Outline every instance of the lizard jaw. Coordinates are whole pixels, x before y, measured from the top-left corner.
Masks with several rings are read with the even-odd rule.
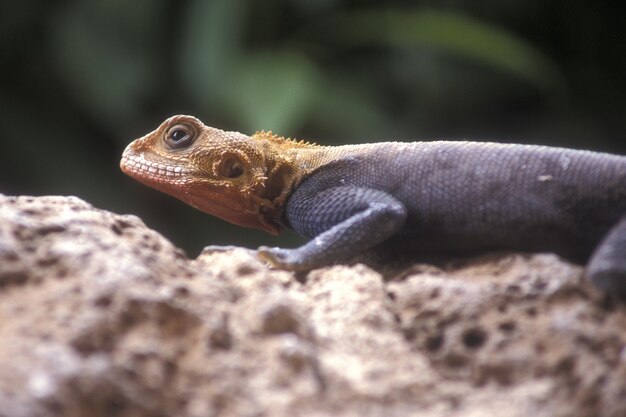
[[[173,166],[149,160],[144,157],[143,153],[136,153],[131,149],[129,145],[124,152],[120,164],[120,168],[124,173],[141,182],[153,187],[158,184],[167,183],[174,185],[186,184],[192,172],[188,169],[180,166]]]
[[[263,204],[255,199],[242,200],[250,202],[251,206],[229,196],[227,191],[228,187],[212,187],[211,184],[198,179],[200,175],[194,175],[194,171],[184,167],[170,165],[147,159],[143,152],[136,152],[135,145],[131,144],[125,150],[119,165],[123,172],[141,183],[179,199],[199,210],[241,226],[260,229],[272,235],[278,235],[282,227],[267,217]],[[258,207],[254,206],[254,202],[259,203]]]

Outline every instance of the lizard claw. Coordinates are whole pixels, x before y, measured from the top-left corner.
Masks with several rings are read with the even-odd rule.
[[[264,261],[274,268],[288,270],[298,270],[298,262],[294,258],[293,250],[274,247],[261,246],[257,249],[257,257]]]

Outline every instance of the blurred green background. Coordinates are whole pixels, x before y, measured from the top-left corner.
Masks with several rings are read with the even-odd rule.
[[[119,156],[127,143],[153,129],[168,116],[180,113],[196,115],[209,125],[250,134],[261,129],[325,144],[351,143],[380,140],[458,138],[548,144],[626,153],[626,14],[620,2],[461,0],[432,1],[246,0],[105,0],[77,1],[23,0],[0,5],[0,193],[77,195],[102,209],[135,214],[194,256],[205,244],[240,244],[248,246],[296,243],[294,235],[279,238],[225,224],[126,177],[118,169]]]

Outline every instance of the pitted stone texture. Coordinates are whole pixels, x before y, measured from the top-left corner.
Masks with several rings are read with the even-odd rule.
[[[192,260],[136,217],[111,214],[72,197],[0,197],[0,417],[47,416],[447,416],[588,416],[617,417],[626,415],[626,308],[606,301],[582,278],[582,270],[551,255],[490,255],[437,267],[419,264],[386,281],[379,273],[361,265],[324,268],[302,276],[269,269],[249,250],[208,250]],[[219,242],[219,236],[207,236],[207,241]]]
[[[609,303],[584,280],[582,268],[564,263],[553,255],[492,255],[472,260],[468,265],[449,265],[442,270],[408,276],[400,282],[388,283],[388,290],[395,301],[394,306],[407,341],[429,357],[431,364],[444,379],[455,381],[462,379],[480,389],[491,386],[514,387],[532,380],[540,380],[550,385],[541,401],[553,407],[551,415],[584,416],[607,415],[615,416],[626,415],[626,384],[618,378],[626,372],[626,364],[621,356],[626,344],[626,316],[624,306]]]

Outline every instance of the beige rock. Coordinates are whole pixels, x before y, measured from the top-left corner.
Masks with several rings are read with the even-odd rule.
[[[0,197],[0,416],[415,416],[626,416],[626,306],[608,300],[583,280],[582,269],[549,254],[491,254],[436,266],[418,264],[389,277],[362,265],[322,268],[297,279],[290,272],[270,270],[248,250],[206,251],[193,261],[136,217],[111,214],[72,197]]]

